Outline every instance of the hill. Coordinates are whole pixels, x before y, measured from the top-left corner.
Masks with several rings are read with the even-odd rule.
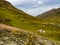
[[[41,22],[35,18],[36,17],[31,16],[28,14],[24,12],[23,11],[16,8],[10,3],[4,0],[0,0],[0,23],[2,23],[13,26],[24,29],[29,30],[31,30],[36,29],[34,25],[36,23]]]
[[[60,21],[60,8],[56,8],[58,9],[53,9],[46,12],[37,16],[37,18],[40,18],[47,22],[58,23],[60,23],[59,19]]]
[[[27,30],[33,32],[33,33],[37,33],[39,35],[45,36],[55,40],[56,41],[60,41],[60,24],[54,23],[56,22],[52,23],[50,22],[49,24],[46,20],[46,24],[44,20],[42,23],[42,20],[38,19],[35,17],[31,16],[28,14],[24,12],[23,11],[16,8],[10,3],[4,0],[0,0],[0,23],[1,23],[11,26],[15,27],[26,30],[27,32]],[[37,32],[40,30],[44,30],[45,32],[46,33]],[[57,17],[57,19],[58,19],[58,18]],[[54,19],[54,21],[55,21],[55,20]]]
[[[42,23],[41,23],[40,27],[41,25],[43,31],[44,30],[47,32],[44,34],[42,34],[52,39],[59,40],[60,40],[59,37],[60,39],[60,32],[59,34],[60,30],[60,8],[56,8],[58,9],[53,9],[43,13],[43,14],[38,15],[36,18],[40,19]]]
[[[53,42],[42,36],[37,35],[31,32],[28,32],[28,31],[17,28],[11,26],[3,25],[5,24],[0,24],[0,45],[59,45],[59,43],[55,42]]]

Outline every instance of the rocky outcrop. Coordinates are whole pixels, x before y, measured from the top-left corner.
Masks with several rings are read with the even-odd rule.
[[[13,28],[13,27],[11,27],[9,28],[9,26],[3,24],[0,24],[0,45],[59,45],[58,43],[53,42],[42,36],[36,34],[33,34],[33,33],[27,31],[20,31],[22,29],[18,30],[18,28],[16,28],[16,30],[14,29],[13,31],[11,28]],[[5,28],[3,28],[4,26]],[[7,28],[7,29],[6,29]]]

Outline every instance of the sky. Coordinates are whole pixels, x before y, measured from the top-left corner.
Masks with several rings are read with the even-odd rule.
[[[24,11],[25,12],[33,16],[36,16],[43,13],[47,11],[55,8],[59,8],[60,6],[60,0],[6,0],[10,2],[17,8]]]

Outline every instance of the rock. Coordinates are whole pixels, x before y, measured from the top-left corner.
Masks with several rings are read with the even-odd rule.
[[[28,31],[17,28],[9,26],[2,24],[0,24],[0,45],[60,45],[60,44],[59,44],[55,42],[50,41],[48,38],[41,36],[31,32],[28,32]],[[39,29],[39,31],[40,31],[40,30]],[[43,32],[44,32],[44,31],[43,30]]]
[[[45,30],[38,30],[39,33],[45,33]]]
[[[44,37],[40,36],[30,33],[26,32],[28,33],[24,32],[20,32],[15,30],[16,31],[12,30],[14,31],[10,30],[7,30],[3,29],[5,30],[0,30],[0,45],[57,45],[57,44],[51,41]]]

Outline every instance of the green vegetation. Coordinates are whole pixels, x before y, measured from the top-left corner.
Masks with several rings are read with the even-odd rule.
[[[37,18],[41,19],[46,22],[51,23],[59,23],[60,25],[60,8],[56,8],[58,9],[53,9],[46,12],[42,14],[37,16]]]
[[[37,36],[34,34],[26,32],[23,32],[15,30],[10,30],[2,29],[4,30],[0,30],[0,45],[60,45],[57,43],[52,42],[47,39],[43,37],[40,37],[40,35],[37,39]],[[39,38],[39,39],[38,40],[38,38]]]
[[[3,3],[2,6],[0,7],[0,23],[2,23],[20,28],[22,28],[27,30],[34,30],[32,29],[33,27],[35,28],[34,26],[35,26],[35,23],[38,23],[39,22],[39,20],[37,20],[36,18],[31,16],[22,11],[15,8],[13,6],[11,6],[11,4],[8,3],[8,4],[4,4],[4,3],[7,3],[7,2],[4,2],[4,3],[2,2]],[[3,4],[4,4],[4,5]],[[9,5],[9,6],[8,6]],[[33,24],[33,25],[32,25]]]
[[[41,21],[41,18],[43,23],[41,24],[45,24],[47,25],[43,26],[43,29],[46,30],[46,34],[42,34],[52,39],[60,41],[60,8],[56,9],[53,9],[46,12],[42,14],[37,16],[37,19],[38,17]]]
[[[40,45],[36,38],[37,37],[35,37],[31,34],[23,32],[17,31],[16,31],[4,30],[6,29],[2,30],[0,30],[0,45],[35,45],[39,44]]]
[[[31,31],[40,35],[42,35],[48,37],[57,41],[60,41],[60,12],[59,14],[60,11],[58,8],[59,11],[53,11],[53,13],[49,13],[49,15],[47,16],[41,16],[45,18],[41,18],[42,20],[41,20],[35,17],[31,16],[24,12],[18,9],[17,9],[8,2],[6,1],[2,1],[0,0],[0,23],[4,23],[4,24],[12,26],[23,29],[30,31]],[[41,34],[39,31],[38,33],[38,30],[42,30],[40,29],[45,30],[45,31],[46,32]],[[56,14],[54,14],[55,12]],[[56,12],[57,12],[58,13],[56,13]],[[51,15],[51,16],[50,17],[50,15]],[[46,19],[46,17],[47,17],[47,18]],[[44,19],[45,20],[43,20],[43,19]]]

